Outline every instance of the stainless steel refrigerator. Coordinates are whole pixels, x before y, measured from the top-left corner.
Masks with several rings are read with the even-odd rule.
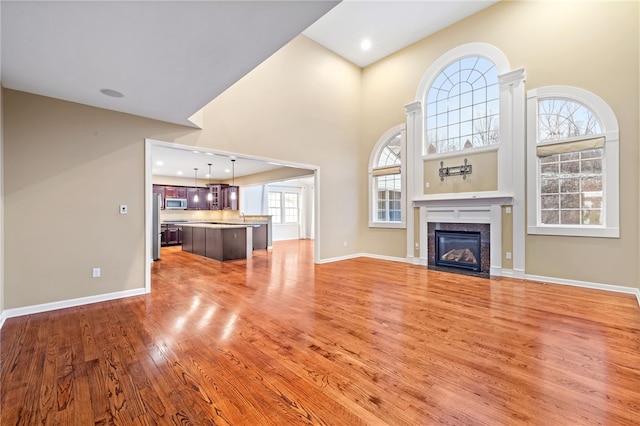
[[[151,232],[152,240],[152,257],[154,261],[160,259],[160,252],[162,235],[161,228],[160,220],[161,198],[161,194],[154,193],[152,200],[152,228]]]

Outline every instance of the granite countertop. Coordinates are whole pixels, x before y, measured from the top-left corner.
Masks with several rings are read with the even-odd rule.
[[[184,226],[201,228],[222,229],[237,229],[251,227],[256,225],[248,224],[230,224],[212,223],[208,223],[204,222],[198,223],[191,222],[189,223],[180,223],[180,225]]]
[[[257,220],[236,221],[212,220],[195,220],[191,221],[181,220],[177,220],[173,221],[169,220],[166,220],[160,223],[163,224],[187,225],[198,224],[221,224],[226,225],[257,226],[269,223],[267,221]]]

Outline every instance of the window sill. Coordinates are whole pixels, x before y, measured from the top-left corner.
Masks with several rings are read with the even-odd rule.
[[[495,144],[483,147],[469,148],[461,150],[442,153],[426,154],[422,156],[423,161],[430,160],[442,159],[455,157],[459,157],[467,155],[475,154],[479,153],[497,151],[501,145]]]
[[[405,229],[406,227],[406,223],[404,222],[369,222],[369,227],[372,228],[382,228],[401,229]]]
[[[526,232],[530,235],[568,236],[573,237],[585,237],[608,238],[620,238],[619,228],[596,227],[564,226],[529,226]]]

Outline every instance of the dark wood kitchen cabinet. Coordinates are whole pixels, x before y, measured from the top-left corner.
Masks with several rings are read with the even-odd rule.
[[[165,197],[168,198],[187,198],[187,187],[175,186],[164,186]]]
[[[207,188],[194,187],[192,188],[187,188],[187,210],[210,210],[208,199],[207,201],[208,190]],[[196,193],[198,196],[198,202],[195,201],[195,197]]]
[[[161,209],[165,209],[165,199],[172,198],[179,198],[187,200],[187,210],[239,210],[239,187],[225,184],[213,184],[206,187],[187,187],[159,185],[153,184],[153,192],[161,194]],[[194,196],[198,194],[198,201],[194,202]],[[235,193],[235,199],[230,195]],[[209,200],[209,195],[211,195],[211,200]]]
[[[222,198],[221,196],[222,188],[227,185],[221,184],[213,184],[209,186],[209,192],[211,193],[212,199],[209,205],[210,210],[222,210]]]
[[[156,194],[160,194],[160,208],[163,209],[165,208],[165,202],[164,204],[165,196],[165,186],[161,185],[155,185],[154,183],[153,188],[153,193]]]
[[[238,210],[239,202],[239,195],[238,186],[228,186],[223,188],[222,189],[222,205],[221,209],[226,210]]]
[[[183,238],[183,233],[182,226],[173,224],[162,224],[161,227],[162,237],[161,242],[161,246],[178,245],[182,244]]]
[[[268,245],[268,224],[262,224],[257,226],[255,224],[252,230],[253,249],[267,249]]]

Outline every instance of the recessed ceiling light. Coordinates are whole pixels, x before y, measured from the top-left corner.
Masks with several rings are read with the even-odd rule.
[[[361,45],[360,45],[363,50],[369,50],[372,46],[372,44],[370,40],[368,39],[364,39],[361,43]]]
[[[195,150],[191,151],[196,154],[199,154],[201,152],[196,150]]]
[[[207,178],[211,177],[211,175],[207,173],[205,176]]]
[[[225,169],[225,171],[224,169],[225,173],[229,173],[232,171],[229,169]]]
[[[116,90],[105,88],[101,89],[100,88],[100,92],[105,95],[111,97],[120,98],[124,97],[124,94]]]
[[[215,154],[208,152],[205,154],[208,155],[213,156]]]
[[[162,166],[164,165],[163,161],[159,160],[154,163],[158,166]]]
[[[177,174],[177,175],[181,175],[184,173],[182,171],[178,171]]]

